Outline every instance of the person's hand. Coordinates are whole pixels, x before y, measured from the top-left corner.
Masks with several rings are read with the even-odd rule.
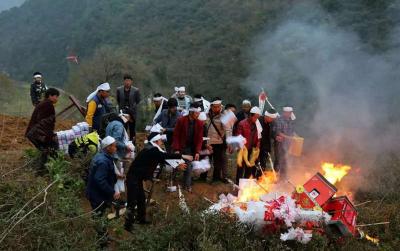
[[[213,148],[212,146],[208,144],[206,147],[210,152],[211,150],[212,152]]]
[[[176,154],[180,154],[180,152],[178,151],[173,152]]]
[[[200,156],[199,153],[196,153],[194,157],[195,162],[196,161],[199,161]]]
[[[117,175],[117,178],[120,179],[125,179],[125,175],[123,174],[121,175]]]
[[[178,169],[182,171],[186,169],[187,168],[187,164],[186,163],[182,163],[178,165]]]
[[[165,134],[166,130],[165,128],[162,128],[161,131],[162,134]]]
[[[182,158],[188,161],[193,161],[193,156],[189,155],[182,155]]]
[[[113,196],[114,200],[116,200],[120,199],[120,193],[119,192],[115,192]]]
[[[126,149],[126,153],[128,153],[132,152],[131,148],[127,146]]]
[[[231,154],[235,151],[234,150],[232,146],[228,145],[227,150],[228,153]]]

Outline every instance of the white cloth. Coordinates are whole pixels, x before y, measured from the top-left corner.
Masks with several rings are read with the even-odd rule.
[[[124,179],[122,179],[118,178],[116,184],[115,182],[114,188],[115,192],[119,192],[120,193],[125,192],[125,186]],[[123,167],[119,168],[114,164],[114,170],[116,175],[118,176],[122,176],[124,173],[124,169]]]
[[[191,162],[194,174],[199,175],[202,173],[206,172],[210,170],[211,166],[210,162],[208,158],[205,158],[205,159],[198,161],[193,161]]]
[[[256,126],[257,130],[258,139],[261,139],[262,137],[262,133],[263,129],[259,120],[257,118],[256,122]]]
[[[251,106],[251,101],[247,100],[243,100],[242,105],[245,105],[246,104]]]
[[[97,92],[101,90],[105,91],[109,91],[111,89],[109,83],[105,83],[101,84],[97,87],[95,91],[90,94],[89,95],[86,100],[86,103],[90,102],[94,97],[96,94],[97,96]]]
[[[165,101],[166,103],[167,99],[163,97],[159,97],[161,101],[161,104],[158,109],[154,117],[153,118],[153,123],[156,120],[161,113],[163,108],[163,106]],[[155,98],[152,99],[155,100]]]
[[[207,116],[205,112],[200,112],[200,114],[198,118],[200,121],[204,121],[207,120]]]
[[[231,136],[226,139],[226,143],[234,149],[239,150],[237,149],[242,149],[246,143],[246,139],[241,135],[237,136]]]
[[[182,87],[176,87],[174,88],[175,92],[185,92],[186,91],[184,86],[180,86]]]

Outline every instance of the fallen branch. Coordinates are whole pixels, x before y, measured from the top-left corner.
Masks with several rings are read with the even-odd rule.
[[[51,183],[43,190],[45,194],[44,193],[43,201],[38,205],[31,210],[23,216],[13,225],[4,231],[0,240],[0,243],[2,243],[6,237],[15,227],[17,225],[21,222],[28,216],[37,209],[46,203],[46,201],[48,193],[48,189],[58,181],[57,179]],[[18,212],[18,214],[20,213],[22,209]],[[39,194],[42,193],[41,191]],[[38,195],[34,196],[37,197]],[[25,207],[27,204],[24,206]],[[30,201],[32,201],[31,199]]]
[[[364,224],[356,225],[356,227],[364,227],[369,226],[384,225],[391,223],[389,222],[380,222],[376,223]]]

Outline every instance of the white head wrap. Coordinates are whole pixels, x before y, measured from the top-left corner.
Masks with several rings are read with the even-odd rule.
[[[264,115],[266,116],[274,119],[278,117],[279,115],[277,112],[272,114],[273,113],[269,113],[268,111],[265,111]]]
[[[101,90],[105,91],[109,91],[111,89],[109,83],[105,82],[107,83],[100,84],[94,92],[93,92],[87,97],[86,102],[87,103],[93,99],[96,94],[97,96],[97,92]]]
[[[183,86],[179,87],[176,87],[174,88],[175,92],[185,92],[185,87]]]
[[[216,100],[214,101],[213,101],[209,104],[213,105],[217,105],[222,104],[222,100]]]
[[[283,107],[283,112],[291,112],[291,120],[295,120],[296,118],[296,117],[293,111],[294,111],[293,107],[292,107],[286,106],[288,107]]]
[[[258,114],[261,115],[261,111],[259,107],[255,106],[251,108],[250,113],[254,114]]]
[[[201,112],[201,108],[200,107],[196,108],[195,107],[191,107],[191,109],[190,107],[188,111],[191,112]]]
[[[32,77],[34,78],[42,78],[42,75],[41,74],[37,74]]]

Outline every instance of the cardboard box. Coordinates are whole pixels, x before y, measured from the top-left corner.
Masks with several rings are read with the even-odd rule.
[[[333,185],[327,180],[319,173],[315,175],[303,185],[305,190],[308,194],[311,199],[317,202],[319,206],[321,206],[327,202],[328,200],[332,198],[337,191],[337,188]]]
[[[354,206],[346,196],[341,196],[339,197],[333,198],[323,206],[323,210],[328,213],[332,216],[331,220],[328,223],[328,230],[332,233],[338,233],[344,236],[355,236],[357,232],[356,225],[356,218],[358,213]]]

